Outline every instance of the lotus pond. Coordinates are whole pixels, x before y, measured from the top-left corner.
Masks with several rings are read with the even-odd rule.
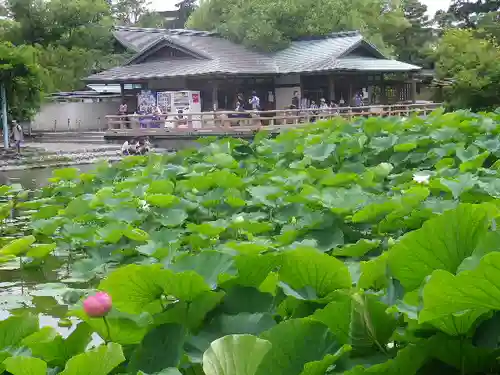
[[[235,139],[207,140],[202,147],[169,154],[128,157],[115,164],[102,163],[83,173],[73,167],[55,170],[45,186],[30,190],[1,185],[0,302],[0,373],[15,375],[105,375],[109,374],[228,375],[308,375],[339,374],[433,375],[500,374],[500,233],[498,229],[500,214],[500,113],[475,114],[463,111],[451,113],[436,112],[426,118],[369,118],[349,122],[339,119],[285,132],[273,139],[261,131],[252,143]],[[89,314],[89,297],[110,296],[113,302],[100,314]]]

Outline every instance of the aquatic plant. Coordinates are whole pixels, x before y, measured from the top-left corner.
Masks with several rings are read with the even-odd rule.
[[[206,140],[200,147],[171,154],[127,158],[115,164],[100,164],[94,172],[81,174],[72,167],[56,171],[50,185],[29,194],[17,189],[1,186],[1,194],[8,198],[0,212],[15,210],[28,218],[26,231],[20,238],[3,240],[0,256],[6,267],[28,274],[57,259],[58,284],[38,285],[31,297],[54,296],[73,324],[70,335],[62,335],[54,328],[40,326],[32,306],[10,308],[12,316],[0,323],[0,361],[10,374],[107,374],[306,375],[341,374],[499,374],[500,263],[498,221],[499,216],[500,114],[435,113],[426,118],[374,118],[320,123],[285,132],[272,139],[263,131],[250,143],[238,139]],[[113,302],[98,297],[97,290],[110,296]],[[105,343],[91,341],[97,334]]]

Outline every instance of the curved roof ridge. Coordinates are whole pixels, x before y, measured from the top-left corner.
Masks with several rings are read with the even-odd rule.
[[[346,31],[334,32],[327,34],[324,35],[310,36],[301,37],[293,40],[294,41],[301,41],[320,40],[324,39],[341,38],[357,36],[362,36],[361,32],[358,30],[352,30],[350,31]]]
[[[200,36],[221,36],[216,32],[210,31],[206,31],[187,29],[175,29],[153,28],[146,28],[130,26],[114,26],[113,29],[119,31],[147,32],[148,33],[159,33],[177,35]]]

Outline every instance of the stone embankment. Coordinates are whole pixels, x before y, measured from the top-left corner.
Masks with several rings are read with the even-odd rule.
[[[6,150],[0,147],[0,171],[31,169],[53,167],[60,167],[83,164],[91,164],[103,159],[110,161],[120,160],[122,157],[119,145],[105,144],[61,143],[39,142],[23,144],[22,150],[20,156],[16,156],[12,149]]]

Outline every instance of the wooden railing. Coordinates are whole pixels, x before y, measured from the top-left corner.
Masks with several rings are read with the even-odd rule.
[[[141,130],[149,134],[159,130],[163,131],[184,131],[191,132],[196,131],[207,133],[214,131],[237,131],[254,130],[263,126],[270,127],[291,127],[316,121],[339,117],[350,119],[360,116],[368,117],[393,116],[407,117],[413,114],[418,115],[426,115],[443,105],[436,103],[428,103],[424,104],[406,104],[385,106],[341,107],[333,109],[311,109],[260,111],[246,111],[242,112],[230,111],[224,111],[178,114],[146,115],[107,115],[108,131],[131,130]]]

